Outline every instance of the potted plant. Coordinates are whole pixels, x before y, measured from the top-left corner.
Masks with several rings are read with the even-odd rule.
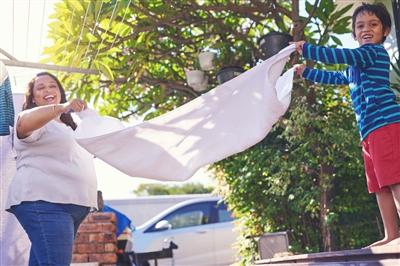
[[[203,81],[200,83],[196,83],[191,86],[194,90],[198,92],[202,92],[206,90],[207,90],[208,86],[208,76],[204,76]]]
[[[213,61],[215,54],[215,53],[208,51],[204,51],[200,53],[199,54],[198,56],[199,64],[202,70],[209,71],[207,70],[212,70],[214,66],[213,65]]]
[[[290,34],[286,33],[275,32],[271,32],[261,37],[258,41],[259,49],[261,50],[261,54],[263,55],[261,59],[265,60],[272,56],[276,54],[282,49],[289,45],[289,42],[292,41],[292,37]]]
[[[193,70],[185,69],[185,73],[188,85],[197,91],[202,91],[206,89],[207,89],[208,82],[208,78],[202,70]]]
[[[221,69],[217,74],[217,80],[219,84],[222,84],[231,79],[232,79],[237,76],[244,72],[244,70],[242,67],[238,66],[229,66]]]

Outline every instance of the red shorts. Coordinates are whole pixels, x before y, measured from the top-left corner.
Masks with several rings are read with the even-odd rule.
[[[373,131],[362,141],[362,145],[365,168],[368,190],[370,193],[374,193],[382,191],[389,191],[389,186],[395,184],[400,183],[400,123],[394,123],[379,128]]]

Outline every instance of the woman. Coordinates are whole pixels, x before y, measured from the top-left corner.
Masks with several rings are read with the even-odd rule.
[[[19,115],[16,126],[15,147],[17,154],[17,171],[10,186],[7,205],[7,210],[14,214],[26,232],[32,244],[30,254],[29,265],[70,265],[72,258],[72,252],[73,242],[79,225],[93,207],[97,207],[97,185],[92,156],[77,144],[73,136],[76,125],[69,112],[80,112],[87,108],[86,102],[78,99],[67,102],[64,89],[57,78],[48,72],[38,73],[29,85],[22,111]]]

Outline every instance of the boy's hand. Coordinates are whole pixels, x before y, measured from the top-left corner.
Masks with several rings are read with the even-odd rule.
[[[303,46],[305,42],[306,41],[298,41],[296,42],[292,42],[289,44],[295,44],[295,48],[297,52],[301,55],[302,53]]]
[[[302,77],[302,75],[306,66],[303,64],[296,64],[294,67],[295,73],[300,77]]]

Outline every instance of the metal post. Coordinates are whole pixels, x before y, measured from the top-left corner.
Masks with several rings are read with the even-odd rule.
[[[93,74],[98,75],[100,71],[93,69],[85,69],[70,67],[54,65],[37,63],[21,61],[17,61],[5,59],[0,59],[5,65],[10,66],[39,69],[44,69],[56,71],[70,72],[86,74]]]
[[[394,19],[395,28],[397,43],[398,51],[400,51],[400,1],[398,0],[392,0],[393,15]]]
[[[86,69],[71,67],[55,65],[46,64],[29,62],[24,61],[20,61],[4,50],[0,48],[0,54],[2,54],[8,58],[10,59],[0,59],[4,64],[8,66],[21,67],[27,68],[42,69],[58,71],[74,73],[89,74],[95,75],[99,75],[100,73],[98,70],[94,69]]]

